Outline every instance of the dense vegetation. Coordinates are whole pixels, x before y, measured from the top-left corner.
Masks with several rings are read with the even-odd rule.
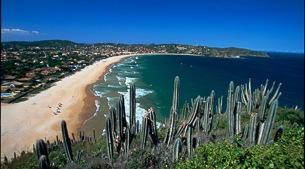
[[[40,168],[53,168],[303,168],[304,164],[304,112],[296,109],[277,108],[277,101],[280,95],[279,88],[271,95],[273,88],[267,90],[267,83],[252,93],[250,81],[247,86],[237,86],[234,93],[233,81],[229,85],[227,105],[226,111],[222,111],[222,99],[219,98],[215,111],[211,110],[214,104],[213,92],[206,98],[199,97],[191,101],[191,107],[186,103],[178,114],[179,78],[175,78],[173,103],[169,119],[165,126],[161,125],[157,130],[154,109],[149,109],[147,114],[143,117],[142,128],[135,120],[135,112],[133,111],[135,103],[135,84],[130,85],[130,104],[131,110],[129,122],[127,123],[124,105],[124,97],[120,97],[116,108],[111,108],[110,113],[106,118],[106,132],[102,138],[86,137],[81,131],[77,139],[73,133],[70,139],[65,120],[61,122],[63,141],[57,140],[52,143],[47,140],[37,140],[34,152],[23,152],[21,156],[13,158],[12,162],[4,161],[0,168]],[[231,124],[234,124],[232,136],[230,132]],[[230,121],[232,117],[235,122]]]

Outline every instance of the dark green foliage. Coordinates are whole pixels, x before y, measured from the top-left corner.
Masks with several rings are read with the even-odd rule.
[[[299,110],[283,108],[279,108],[277,112],[276,121],[289,121],[291,124],[296,123],[301,126],[304,126],[304,112],[299,111]]]
[[[255,145],[247,149],[243,148],[239,143],[243,144],[236,137],[233,143],[223,142],[214,144],[210,143],[206,145],[196,148],[196,152],[193,158],[185,160],[181,160],[176,164],[174,168],[303,168],[304,164],[304,128],[300,129],[295,128],[291,128],[284,131],[281,138],[277,142],[273,144],[261,145]]]

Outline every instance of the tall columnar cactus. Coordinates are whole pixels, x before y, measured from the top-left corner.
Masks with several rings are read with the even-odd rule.
[[[128,158],[128,154],[130,146],[130,133],[131,135],[130,130],[128,126],[125,131],[125,139],[124,146],[125,154]]]
[[[274,100],[272,103],[271,108],[270,108],[266,122],[266,124],[264,126],[263,133],[262,137],[261,144],[265,144],[269,142],[270,141],[270,137],[272,130],[275,120],[276,113],[278,106],[278,100]]]
[[[219,117],[216,117],[215,123],[212,125],[214,125],[212,131],[210,132],[215,132],[217,129],[219,122]]]
[[[255,144],[256,142],[256,137],[257,121],[257,113],[252,113],[250,119],[250,123],[249,134],[248,138],[249,140],[249,144]]]
[[[243,129],[242,139],[245,140],[248,138],[249,125],[247,124],[246,124]]]
[[[210,113],[209,109],[210,105],[210,97],[207,97],[206,102],[204,108],[204,113],[202,125],[203,128],[203,132],[208,133],[210,129],[209,119]]]
[[[179,160],[179,153],[181,153],[182,149],[182,143],[181,138],[177,138],[175,141],[173,151],[173,161],[175,161]]]
[[[153,108],[150,108],[148,111],[149,115],[150,125],[150,135],[152,139],[154,145],[157,146],[157,145],[159,141],[157,130],[156,120],[156,116],[155,112]]]
[[[235,134],[237,134],[241,133],[241,110],[242,104],[241,102],[237,102],[237,108],[235,110]]]
[[[116,130],[117,122],[117,113],[115,108],[113,107],[110,108],[110,113],[111,127],[112,132],[111,130],[111,132],[113,139],[115,139],[117,134]]]
[[[218,103],[216,107],[217,107],[216,110],[217,110],[217,114],[222,114],[222,109],[223,101],[223,97],[222,95],[219,99],[218,97]]]
[[[283,83],[279,83],[278,87],[272,98],[270,99],[269,104],[270,106],[275,99],[276,101],[276,98],[280,96],[282,94],[280,93],[278,93],[280,88],[282,84]],[[278,96],[278,95],[279,95],[279,96]]]
[[[233,112],[235,104],[234,106],[234,84],[232,80],[229,85],[228,93],[227,104],[226,114],[227,114],[228,131],[228,135],[230,139],[233,139],[234,135],[234,129],[235,125],[234,124],[235,120],[234,122],[234,116]]]
[[[176,75],[174,82],[174,89],[173,96],[172,109],[171,113],[176,112],[178,112],[179,96],[180,82],[180,80],[178,76],[177,77]]]
[[[36,139],[36,152],[38,160],[39,160],[41,156],[45,155],[46,157],[47,163],[49,164],[48,154],[47,147],[45,143],[42,139],[38,139],[37,141]]]
[[[187,146],[188,158],[191,158],[193,153],[193,135],[192,137],[193,133],[193,127],[190,125],[188,125],[187,132],[187,138],[186,136],[187,142]]]
[[[262,102],[259,108],[259,119],[262,123],[264,120],[264,119],[266,107],[268,97],[267,96],[263,96]]]
[[[192,102],[194,102],[191,109],[191,112],[188,117],[187,124],[189,125],[193,124],[194,121],[197,115],[198,115],[199,107],[201,101],[201,97],[199,96]]]
[[[49,169],[50,167],[50,165],[48,159],[46,155],[41,155],[39,159],[39,169]]]
[[[262,99],[265,95],[267,90],[268,82],[269,81],[267,78],[265,85],[264,85],[262,90],[261,91],[261,97]]]
[[[210,95],[210,99],[209,110],[210,114],[212,114],[213,116],[214,112],[214,102],[215,94],[214,90],[212,90]]]
[[[129,118],[130,128],[133,126],[136,126],[136,88],[134,83],[133,82],[130,86],[130,120]],[[137,133],[133,133],[131,134],[135,134]]]
[[[211,129],[213,118],[214,110],[213,112],[214,102],[215,93],[213,89],[209,97],[208,96],[206,100],[205,101],[204,108],[204,112],[203,116],[204,115],[203,119],[204,119],[202,124],[203,130],[205,133],[209,133],[211,130]]]
[[[146,144],[148,133],[149,127],[148,116],[149,115],[145,114],[142,119],[142,131],[141,146],[144,150],[146,146]]]
[[[167,134],[164,141],[165,141],[164,144],[165,142],[168,146],[172,140],[173,140],[175,132],[176,132],[176,123],[177,113],[175,112],[171,114],[170,125],[170,127],[168,129]]]
[[[73,156],[72,152],[71,141],[69,137],[67,128],[65,120],[62,120],[61,125],[62,132],[63,142],[66,154],[69,162],[72,162],[73,160]]]
[[[112,128],[111,121],[110,117],[106,117],[106,126],[105,128],[106,132],[107,148],[107,152],[108,158],[110,162],[111,163],[112,163],[113,157],[113,151],[114,153],[113,149],[114,145],[113,147],[113,140],[112,131],[111,126]]]
[[[124,142],[124,132],[123,134],[124,128],[128,127],[127,126],[125,110],[124,97],[122,94],[119,99],[119,101],[117,105],[117,117],[118,123],[117,128],[118,134],[120,141],[120,142]]]
[[[248,100],[247,109],[248,114],[251,114],[252,112],[252,100]]]
[[[180,84],[180,80],[178,76],[176,76],[174,82],[173,98],[172,105],[170,112],[170,121],[168,130],[165,138],[164,141],[165,144],[170,145],[168,144],[172,141],[176,131],[176,125],[178,117],[177,113],[178,113],[179,94]]]

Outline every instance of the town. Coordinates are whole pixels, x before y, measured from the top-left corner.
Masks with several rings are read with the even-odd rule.
[[[93,63],[106,58],[126,54],[151,54],[158,53],[189,54],[207,56],[218,57],[237,58],[243,56],[268,56],[267,53],[237,48],[212,48],[204,46],[197,46],[174,44],[131,44],[109,43],[87,44],[76,43],[64,40],[49,40],[45,41],[25,42],[1,42],[1,102],[9,103],[26,100],[26,98],[50,87],[57,81],[76,72]]]

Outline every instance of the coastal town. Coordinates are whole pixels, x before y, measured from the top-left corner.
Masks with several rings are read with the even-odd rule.
[[[47,41],[25,42],[5,42],[1,43],[1,102],[6,103],[10,103],[18,101],[22,101],[34,94],[51,87],[55,82],[80,70],[100,60],[115,56],[129,54],[157,54],[155,53],[166,54],[170,53],[177,54],[187,54],[207,56],[229,58],[238,58],[244,56],[268,56],[267,53],[237,48],[212,48],[204,46],[197,46],[174,44],[135,44],[131,45],[127,44],[111,43],[85,44],[75,43],[70,41],[58,40],[49,40]]]

